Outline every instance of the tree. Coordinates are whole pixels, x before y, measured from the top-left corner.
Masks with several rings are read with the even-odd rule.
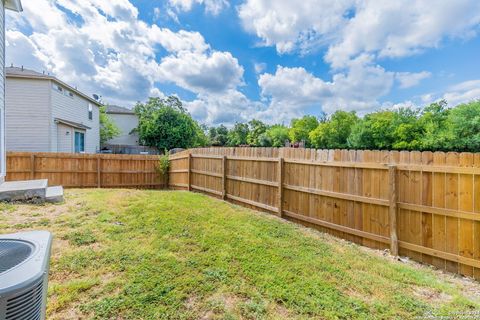
[[[244,123],[236,123],[232,129],[228,132],[228,138],[227,145],[229,146],[233,146],[246,145],[247,143],[247,138],[249,131],[249,129],[248,124]]]
[[[267,129],[267,126],[262,122],[258,120],[253,119],[248,123],[249,127],[249,131],[247,135],[247,143],[251,146],[261,146],[260,139],[260,137],[264,134]],[[266,143],[265,142],[265,136],[262,138],[262,142]]]
[[[265,133],[264,133],[260,135],[258,139],[258,146],[263,147],[272,147],[272,141],[270,137]]]
[[[422,142],[421,140],[424,134],[424,129],[419,120],[420,110],[409,108],[400,108],[394,112],[392,127],[393,144],[391,148],[399,150],[417,150],[421,149]]]
[[[171,96],[164,99],[158,98],[150,98],[145,104],[139,103],[135,106],[135,111],[139,118],[138,130],[140,141],[145,145],[155,147],[161,150],[169,150],[173,148],[190,148],[198,145],[202,138],[200,136],[201,128],[184,109],[180,100],[176,96]]]
[[[208,127],[205,125],[204,124],[200,125],[196,122],[195,121],[196,129],[196,137],[193,147],[204,147],[209,145],[210,143],[210,141],[206,133],[208,131]]]
[[[435,151],[444,149],[446,147],[447,135],[447,121],[449,113],[449,109],[447,109],[447,103],[444,99],[440,101],[433,103],[424,108],[419,119],[420,124],[423,129],[423,134],[421,138],[421,149]]]
[[[359,120],[359,119],[355,112],[349,112],[338,110],[331,116],[329,120],[320,123],[314,130],[310,132],[309,137],[312,145],[316,148],[326,148],[330,149],[343,148],[347,148],[348,144],[347,140],[351,132],[353,127]]]
[[[349,147],[356,149],[391,149],[394,141],[392,133],[394,128],[392,126],[394,115],[394,111],[380,111],[374,113],[368,114],[354,125],[348,140]]]
[[[224,146],[227,144],[228,138],[228,129],[223,125],[218,126],[220,127],[210,127],[208,133],[208,137],[212,146]]]
[[[418,120],[419,112],[420,111],[408,108],[402,108],[395,111],[389,110],[380,111],[368,114],[354,125],[351,133],[348,139],[348,146],[357,149],[369,149],[390,150],[394,149],[401,150],[415,150],[421,148],[421,138],[423,134],[423,129]]]
[[[108,115],[106,112],[106,107],[104,106],[100,106],[99,110],[100,112],[99,116],[100,128],[100,142],[102,146],[105,143],[109,140],[119,135],[120,134],[120,130],[118,127]]]
[[[274,125],[270,127],[269,127],[265,133],[266,136],[270,139],[271,145],[271,146],[276,147],[281,147],[285,146],[285,142],[289,140],[289,130],[286,126],[280,125]]]
[[[289,137],[292,142],[296,142],[305,141],[307,147],[311,145],[309,137],[309,133],[317,127],[319,123],[315,116],[305,116],[298,119],[293,119],[291,122],[291,127],[289,131]]]
[[[469,151],[476,152],[480,151],[480,100],[478,100],[473,102],[462,104],[450,110],[447,120],[446,144],[445,145],[446,149],[461,151]]]

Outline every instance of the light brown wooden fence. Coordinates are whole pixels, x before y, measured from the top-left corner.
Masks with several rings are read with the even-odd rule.
[[[118,155],[94,154],[49,153],[7,152],[7,181],[35,179],[48,179],[50,185],[62,185],[66,187],[88,187],[111,188],[123,187],[128,188],[160,188],[165,185],[165,179],[157,173],[158,156],[140,155]]]
[[[171,156],[169,184],[172,188],[204,192],[242,205],[272,212],[282,217],[310,226],[368,247],[383,249],[388,248],[394,253],[398,250],[401,255],[457,273],[480,278],[480,154],[465,153],[328,150],[277,148],[205,148],[188,150]],[[89,155],[50,153],[15,153],[7,153],[7,180],[18,180],[48,178],[51,185],[62,185],[66,187],[109,187],[162,188],[166,180],[157,173],[158,156],[138,155]]]
[[[449,271],[480,278],[480,154],[464,153],[328,150],[256,148],[207,148],[189,150],[171,157],[170,187],[203,192],[247,206],[258,208],[369,247],[381,249],[389,248],[394,255],[398,249],[399,254]]]

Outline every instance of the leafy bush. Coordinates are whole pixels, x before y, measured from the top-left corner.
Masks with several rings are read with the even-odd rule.
[[[160,176],[161,178],[162,176],[164,180],[165,178],[165,185],[168,186],[169,173],[170,165],[170,161],[169,156],[166,150],[165,150],[164,154],[159,157],[159,161],[157,167],[156,165],[156,170]]]

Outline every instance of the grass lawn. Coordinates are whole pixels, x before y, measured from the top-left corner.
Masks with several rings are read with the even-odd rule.
[[[50,273],[48,319],[263,319],[304,319],[308,318],[345,319],[404,319],[432,312],[441,314],[480,310],[480,287],[478,283],[412,263],[398,262],[379,253],[270,216],[197,194],[184,192],[91,189],[87,190],[67,190],[65,204],[40,206],[0,204],[0,233],[7,233],[31,229],[48,229],[55,235]]]

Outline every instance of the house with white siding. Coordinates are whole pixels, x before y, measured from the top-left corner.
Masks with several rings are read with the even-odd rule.
[[[137,114],[131,109],[115,105],[106,105],[106,113],[119,130],[120,134],[105,142],[102,147],[102,152],[108,151],[117,154],[157,154],[159,153],[158,149],[152,147],[142,146],[140,143],[140,139],[137,130],[139,120]]]
[[[120,131],[119,135],[113,138],[106,142],[106,144],[111,145],[120,145],[135,146],[139,146],[139,138],[138,134],[136,130],[138,126],[138,117],[133,110],[127,108],[114,105],[108,105],[106,108],[106,112],[111,119],[116,125]]]
[[[6,157],[5,134],[5,75],[4,71],[5,61],[5,9],[12,10],[18,12],[22,12],[22,5],[20,0],[1,0],[0,3],[0,62],[0,133],[0,184],[5,180],[6,172]]]
[[[5,99],[6,113],[6,151],[52,152],[85,153],[94,153],[100,151],[100,143],[99,102],[48,73],[42,73],[20,67],[5,67],[6,76]]]

